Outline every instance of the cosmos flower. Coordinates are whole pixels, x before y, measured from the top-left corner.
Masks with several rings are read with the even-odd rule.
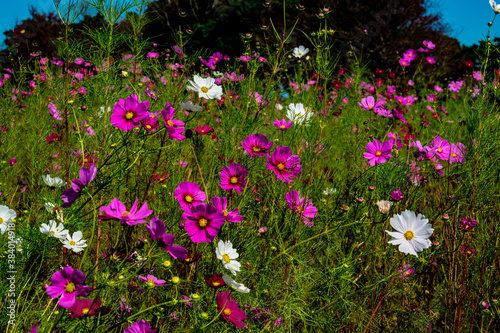
[[[213,241],[224,221],[224,215],[211,206],[206,204],[199,204],[198,206],[191,208],[189,212],[184,212],[182,217],[185,222],[185,230],[193,242],[197,243],[204,242],[208,243]]]
[[[152,329],[151,328],[150,323],[142,319],[134,323],[129,327],[124,330],[123,333],[156,333],[156,330]]]
[[[432,235],[434,230],[422,214],[416,215],[413,211],[405,210],[401,215],[397,214],[390,219],[390,225],[397,231],[395,232],[385,231],[394,238],[387,242],[394,245],[399,245],[399,251],[407,254],[411,254],[418,257],[418,253],[431,246],[431,242],[428,238]]]
[[[239,308],[239,304],[235,302],[235,301],[231,299],[231,293],[228,291],[224,291],[221,293],[217,293],[216,299],[219,312],[224,319],[224,320],[232,322],[237,328],[244,327],[247,325],[242,320],[248,319],[245,312]]]
[[[145,219],[154,212],[148,209],[147,203],[144,203],[138,211],[137,207],[138,199],[134,202],[130,210],[131,211],[127,210],[125,205],[120,201],[115,197],[108,206],[103,206],[99,209],[103,212],[99,217],[100,220],[109,220],[114,219],[119,220],[121,224],[134,225],[141,223],[147,223]]]
[[[83,316],[89,317],[94,316],[99,312],[99,308],[101,308],[102,302],[100,298],[94,299],[76,299],[74,304],[68,309],[71,311],[69,315],[71,318],[80,317],[85,317]]]
[[[167,233],[164,222],[160,220],[157,216],[156,216],[151,219],[150,224],[146,226],[147,230],[149,231],[150,235],[153,240],[158,242],[158,244],[164,251],[168,251],[171,256],[175,259],[183,260],[183,259],[187,258],[187,251],[184,247],[177,245],[173,244],[176,237]]]
[[[181,134],[184,132],[184,124],[182,121],[173,119],[175,112],[175,108],[171,107],[171,103],[167,102],[164,109],[161,113],[168,133],[171,140],[176,140],[181,141],[185,139],[185,136]]]
[[[495,12],[495,14],[499,14],[500,12],[500,4],[497,5],[495,1],[493,0],[491,0],[489,1],[490,5]]]
[[[236,276],[236,272],[240,270],[241,265],[238,261],[234,260],[239,257],[237,251],[233,247],[231,241],[225,241],[219,240],[218,245],[216,249],[216,255],[218,259],[222,261],[224,268],[230,270],[232,274]]]
[[[193,80],[189,80],[189,84],[186,89],[198,92],[198,96],[201,98],[210,99],[216,99],[220,100],[222,96],[223,92],[222,91],[222,87],[215,84],[215,79],[211,78],[212,77],[203,78],[197,75],[194,75]]]
[[[215,274],[207,276],[205,276],[205,279],[206,283],[208,286],[216,289],[226,285],[226,283],[223,278],[223,274],[219,274],[215,273]]]
[[[390,194],[392,199],[396,201],[400,201],[403,197],[403,195],[401,191],[402,190],[397,189],[397,190],[391,192]]]
[[[9,208],[8,206],[0,205],[0,230],[3,235],[8,228],[9,223],[12,223],[12,220],[16,218],[17,214],[14,210]]]
[[[42,178],[47,185],[51,187],[55,187],[58,188],[66,185],[66,182],[61,179],[62,178],[55,177],[53,178],[49,175],[42,175]]]
[[[288,122],[284,119],[280,120],[275,120],[273,124],[274,126],[280,130],[284,131],[287,129],[292,127],[292,122],[289,120]]]
[[[375,98],[372,96],[368,96],[365,98],[361,99],[361,104],[359,101],[358,104],[365,110],[369,110],[380,109],[384,107],[385,104],[386,103],[380,100],[375,101]]]
[[[245,286],[244,285],[244,284],[236,282],[236,281],[229,276],[224,274],[222,277],[225,283],[231,287],[239,292],[244,293],[249,293],[250,291],[250,289]]]
[[[186,111],[197,112],[204,110],[203,109],[203,107],[197,104],[193,104],[191,101],[187,101],[187,102],[179,104],[182,109],[183,107]]]
[[[246,182],[246,178],[248,171],[238,163],[234,163],[230,165],[223,167],[220,172],[221,180],[220,186],[224,190],[229,191],[235,189],[239,194],[245,188]]]
[[[368,160],[368,164],[373,165],[386,162],[388,160],[392,157],[390,153],[392,149],[392,142],[389,140],[382,143],[378,140],[374,140],[373,142],[369,142],[366,146],[366,150],[369,152],[364,152],[363,155]]]
[[[291,121],[296,123],[300,125],[301,124],[309,125],[309,123],[310,119],[313,114],[310,110],[309,108],[304,108],[304,105],[301,103],[290,103],[290,104],[287,111],[287,116]]]
[[[294,48],[293,53],[294,57],[299,58],[301,58],[306,55],[309,51],[310,50],[302,45],[301,45],[298,47]]]
[[[196,206],[203,203],[206,198],[205,192],[201,191],[199,185],[196,183],[191,183],[186,181],[179,184],[179,185],[174,192],[174,196],[178,201],[182,210],[187,211]]]
[[[455,162],[461,163],[465,163],[465,159],[464,155],[467,151],[466,146],[461,143],[457,143],[459,144],[451,144],[450,151],[449,163],[451,164]]]
[[[277,146],[272,155],[267,157],[267,169],[274,171],[276,179],[280,178],[279,179],[286,183],[293,182],[293,179],[301,175],[302,171],[301,165],[299,165],[301,159],[296,155],[291,155],[291,149],[285,145],[281,147]]]
[[[470,217],[469,217],[461,220],[460,226],[462,230],[467,231],[469,231],[476,227],[478,223],[477,221]]]
[[[249,153],[252,158],[256,156],[267,156],[268,150],[272,147],[273,143],[269,141],[269,140],[265,135],[259,134],[252,134],[245,138],[245,139],[241,144],[244,149]]]
[[[207,135],[212,132],[214,131],[214,129],[205,125],[203,127],[200,125],[198,125],[198,127],[194,129],[193,130],[201,135]]]
[[[227,203],[227,198],[222,198],[215,196],[211,198],[211,203],[216,209],[224,214],[225,220],[227,222],[234,223],[238,223],[242,221],[242,215],[238,215],[238,208],[235,208],[235,210],[228,212]]]
[[[60,222],[58,226],[56,221],[50,219],[49,224],[49,225],[45,224],[41,224],[40,231],[44,234],[48,235],[50,237],[54,237],[63,240],[65,239],[67,234],[68,234],[68,230],[64,229],[64,225]]]
[[[73,233],[73,236],[70,236],[68,231],[65,237],[67,238],[61,240],[65,248],[70,249],[74,252],[76,253],[81,252],[84,248],[88,246],[88,244],[86,244],[86,240],[82,239],[83,236],[81,231],[77,231]]]
[[[427,158],[431,160],[431,161],[435,161],[435,155],[441,160],[448,161],[448,160],[450,156],[450,151],[451,147],[447,140],[442,140],[440,136],[436,136],[434,140],[433,140],[429,149],[427,152]]]
[[[113,109],[113,113],[111,116],[111,122],[114,126],[119,128],[126,132],[130,131],[131,129],[140,125],[141,120],[147,116],[147,110],[149,107],[149,101],[140,102],[137,95],[130,95],[125,100],[121,99],[114,105]]]
[[[393,202],[384,200],[380,200],[376,202],[377,207],[378,206],[380,213],[385,214],[387,214],[390,210],[393,204]]]
[[[161,280],[152,275],[147,275],[147,277],[139,276],[135,276],[139,279],[147,283],[148,287],[153,288],[159,286],[167,286],[166,281],[167,280]]]
[[[69,266],[68,266],[54,273],[51,278],[51,285],[46,288],[47,295],[51,298],[56,298],[60,296],[59,306],[66,308],[70,308],[75,304],[76,296],[86,296],[92,291],[92,287],[82,285],[85,281],[85,274],[80,271]]]
[[[94,164],[88,169],[82,166],[79,173],[79,179],[71,181],[72,187],[64,191],[62,195],[62,201],[65,202],[61,207],[66,208],[70,207],[76,200],[80,195],[83,189],[89,185],[95,177],[97,173],[97,170]]]
[[[286,194],[286,200],[289,206],[289,209],[293,210],[296,214],[298,216],[302,218],[303,217],[307,219],[311,219],[317,216],[317,208],[313,206],[311,201],[309,198],[301,197],[299,191],[293,190]]]

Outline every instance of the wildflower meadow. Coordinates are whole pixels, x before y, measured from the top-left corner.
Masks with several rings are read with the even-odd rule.
[[[344,53],[335,41],[336,32],[328,18],[329,10],[297,6],[298,10],[314,11],[317,26],[311,31],[294,31],[293,16],[283,34],[272,23],[261,31],[272,35],[276,42],[256,42],[252,33],[240,36],[245,52],[235,57],[211,48],[190,49],[190,28],[180,25],[173,45],[157,45],[141,35],[140,31],[151,19],[143,11],[148,1],[116,1],[88,0],[81,3],[99,13],[107,22],[104,28],[82,30],[92,42],[78,40],[70,27],[81,13],[80,1],[54,7],[64,29],[54,42],[59,56],[50,58],[35,49],[11,67],[0,69],[0,237],[1,331],[10,332],[324,332],[500,332],[499,247],[500,158],[499,63],[492,60],[499,47],[487,36],[475,58],[467,61],[465,74],[457,77],[438,75],[445,60],[438,56],[441,45],[433,40],[411,40],[412,47],[392,55],[398,66],[371,70],[369,53],[354,48]],[[118,32],[117,26],[126,14],[131,30]],[[500,6],[491,0],[492,18],[500,12]]]

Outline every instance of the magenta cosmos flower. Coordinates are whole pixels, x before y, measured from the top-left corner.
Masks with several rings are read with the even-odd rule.
[[[182,217],[185,222],[185,230],[193,242],[197,243],[204,242],[208,243],[213,241],[224,221],[224,214],[218,211],[212,206],[205,204],[201,204],[191,209],[189,212],[183,213]]]
[[[219,312],[224,319],[224,320],[232,322],[238,328],[244,327],[247,325],[242,320],[248,319],[245,312],[239,308],[239,304],[234,300],[231,299],[232,294],[228,291],[224,291],[217,294],[216,299]]]
[[[448,161],[450,156],[450,149],[451,149],[450,145],[447,140],[442,140],[440,136],[436,136],[434,140],[432,142],[430,148],[427,152],[427,158],[432,161],[435,161],[435,156],[436,156],[441,160]]]
[[[139,279],[147,283],[148,287],[153,288],[159,286],[166,286],[166,280],[161,280],[152,275],[147,275],[147,277],[139,276],[135,276]]]
[[[293,178],[300,176],[302,172],[302,168],[300,164],[300,158],[296,155],[291,155],[291,149],[285,145],[281,147],[277,146],[272,155],[267,157],[267,169],[274,171],[276,178],[281,180],[287,183],[293,182]]]
[[[289,205],[289,209],[293,210],[296,214],[296,215],[300,217],[304,217],[308,219],[311,219],[317,216],[317,208],[313,206],[311,201],[309,198],[301,197],[299,191],[292,190],[286,194],[286,200]]]
[[[384,163],[392,157],[390,153],[392,149],[392,141],[384,141],[382,144],[379,140],[375,140],[366,145],[366,149],[368,152],[363,153],[364,157],[369,160],[367,164],[373,165],[381,163]]]
[[[268,150],[272,147],[273,143],[268,141],[270,140],[264,135],[260,134],[253,134],[245,138],[245,139],[241,144],[244,149],[249,153],[252,158],[256,156],[267,156]]]
[[[90,184],[95,177],[97,172],[95,165],[91,165],[89,169],[82,167],[79,173],[80,179],[74,180],[71,181],[71,188],[65,190],[62,195],[62,201],[65,203],[60,206],[66,208],[71,206],[76,200],[80,195],[83,189]]]
[[[175,112],[175,108],[172,107],[169,101],[165,106],[165,110],[161,111],[162,116],[164,120],[165,125],[171,140],[176,140],[181,141],[185,139],[185,136],[181,134],[184,132],[184,124],[182,121],[173,119]]]
[[[203,203],[206,198],[206,196],[204,192],[200,190],[198,183],[191,183],[186,181],[179,184],[179,185],[174,192],[174,196],[178,201],[182,210],[187,211],[196,206]]]
[[[152,329],[151,330],[150,323],[142,319],[134,323],[129,327],[125,329],[123,333],[156,333],[156,330]]]
[[[138,211],[137,206],[138,200],[135,201],[130,210],[131,211],[127,210],[126,206],[115,197],[108,206],[103,206],[99,209],[105,213],[99,216],[99,220],[109,220],[114,219],[119,220],[121,224],[134,225],[141,223],[148,223],[144,219],[151,215],[153,211],[148,209],[147,203],[144,203]]]
[[[223,167],[221,171],[220,170],[221,181],[220,185],[223,190],[229,191],[233,189],[239,193],[245,188],[246,182],[246,178],[248,171],[243,167],[240,164],[234,163],[230,165]]]
[[[97,310],[101,308],[102,302],[100,298],[94,299],[76,299],[74,305],[68,309],[72,312],[69,315],[71,318],[87,316],[87,317],[94,316],[98,313]]]
[[[358,104],[365,110],[374,110],[383,108],[385,104],[383,101],[382,101],[377,100],[376,102],[373,96],[368,96],[368,97],[361,99],[361,104],[359,101]]]
[[[220,213],[221,211],[224,215],[225,221],[232,223],[238,223],[242,221],[242,215],[238,215],[238,208],[235,208],[235,210],[228,212],[227,202],[227,198],[222,198],[215,196],[211,199],[212,206],[213,205]]]
[[[149,107],[149,101],[140,102],[137,95],[131,95],[126,98],[126,100],[121,99],[114,105],[113,112],[111,116],[111,121],[114,126],[119,128],[126,132],[130,131],[131,129],[140,125],[141,120],[147,116],[147,110]]]
[[[48,296],[51,298],[56,298],[62,296],[58,304],[62,307],[66,308],[70,308],[75,304],[76,296],[86,296],[93,290],[92,287],[83,285],[85,278],[85,274],[79,270],[75,269],[70,266],[68,266],[63,269],[54,273],[51,278],[51,285],[47,287],[46,291]]]
[[[284,131],[287,129],[292,127],[292,122],[291,120],[287,120],[283,119],[281,120],[275,120],[273,124],[274,126],[280,130]]]
[[[152,239],[158,242],[158,244],[164,251],[168,251],[171,256],[175,259],[184,260],[187,256],[187,251],[184,247],[177,245],[173,245],[176,237],[167,233],[166,232],[165,223],[156,216],[154,216],[146,227],[149,232]]]

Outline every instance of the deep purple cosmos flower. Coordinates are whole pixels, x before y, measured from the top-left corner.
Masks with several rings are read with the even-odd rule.
[[[285,145],[281,147],[277,146],[272,155],[267,157],[267,169],[274,171],[276,178],[281,180],[287,183],[293,182],[293,178],[300,176],[302,172],[302,168],[300,164],[300,158],[296,155],[291,155],[291,149]]]
[[[397,190],[391,192],[390,194],[392,199],[396,201],[400,201],[403,197],[403,195],[401,191],[402,190],[397,189]]]
[[[121,99],[114,105],[113,112],[111,116],[111,122],[114,126],[119,128],[126,132],[130,131],[131,129],[140,125],[141,120],[147,116],[147,110],[149,107],[149,101],[140,102],[137,95],[130,95],[125,100]]]
[[[234,189],[239,193],[245,188],[246,182],[246,178],[248,171],[243,167],[240,164],[234,163],[230,165],[223,167],[220,172],[221,180],[220,184],[221,188],[227,191]]]
[[[275,120],[273,123],[274,126],[280,130],[284,131],[287,129],[292,127],[292,121],[290,120],[283,119],[281,120]]]
[[[48,296],[51,298],[55,298],[62,296],[58,304],[62,307],[67,308],[71,308],[74,304],[77,296],[86,296],[93,290],[92,287],[83,285],[85,278],[85,274],[80,271],[69,266],[68,266],[63,269],[54,273],[51,278],[51,285],[47,287],[46,291]]]
[[[60,206],[66,208],[70,207],[74,203],[81,193],[84,188],[90,184],[95,177],[97,172],[95,165],[91,165],[89,169],[82,167],[79,173],[80,179],[72,180],[71,183],[72,187],[64,191],[62,195],[62,199],[65,203]]]
[[[94,299],[76,299],[74,305],[68,309],[71,311],[69,315],[72,318],[78,317],[82,317],[86,316],[87,317],[94,316],[100,312],[102,303],[101,298]]]
[[[126,206],[115,197],[108,206],[103,206],[99,209],[104,213],[98,217],[101,220],[109,220],[114,219],[119,220],[121,224],[134,225],[141,223],[148,223],[144,219],[151,215],[153,211],[148,209],[147,203],[144,203],[138,211],[137,206],[138,200],[135,201],[130,210],[131,211],[127,210]]]
[[[256,156],[267,156],[268,151],[272,146],[274,142],[269,142],[269,139],[265,135],[259,134],[253,134],[245,138],[244,142],[241,142],[242,147],[249,153],[252,158]]]
[[[134,323],[129,327],[125,329],[123,333],[156,333],[156,330],[152,329],[151,330],[150,323],[142,319]]]
[[[298,216],[302,218],[303,216],[307,220],[314,218],[317,214],[317,208],[313,206],[311,201],[309,198],[301,197],[299,191],[293,190],[286,194],[286,200],[289,206],[289,209],[293,210],[296,214]]]
[[[238,208],[234,208],[236,209],[228,213],[227,202],[227,198],[222,198],[215,196],[211,199],[212,206],[213,205],[220,213],[221,211],[224,215],[225,221],[230,222],[238,222],[238,223],[242,221],[242,215],[238,215]]]
[[[224,221],[224,214],[218,211],[212,206],[205,204],[201,204],[191,209],[189,212],[183,213],[182,217],[185,222],[185,230],[193,242],[197,243],[204,242],[208,243],[213,241]]]
[[[388,160],[392,157],[390,153],[392,149],[392,141],[385,141],[381,144],[379,140],[375,140],[366,145],[366,149],[368,152],[363,153],[364,157],[369,160],[367,164],[373,165],[386,162]]]
[[[461,220],[460,226],[462,230],[467,231],[472,230],[478,223],[477,221],[470,217],[466,218]]]
[[[185,136],[181,134],[184,132],[184,124],[182,121],[173,119],[175,112],[175,108],[172,107],[169,101],[165,106],[165,110],[161,111],[162,116],[164,120],[165,125],[171,140],[176,140],[181,141],[185,139]]]
[[[229,291],[224,291],[220,293],[217,293],[216,299],[218,310],[221,315],[224,319],[224,320],[232,322],[237,328],[244,327],[247,325],[242,320],[248,319],[244,310],[241,310],[238,303],[231,299],[232,295]]]
[[[183,259],[187,258],[187,251],[184,247],[177,245],[173,244],[176,237],[167,233],[164,222],[160,220],[157,216],[154,216],[146,227],[149,232],[152,239],[158,242],[158,244],[164,251],[168,251],[171,256],[175,259],[183,260]]]
[[[191,183],[186,181],[179,184],[179,185],[174,192],[174,196],[178,201],[182,210],[187,211],[196,206],[203,203],[206,198],[206,196],[204,192],[200,190],[198,183]]]

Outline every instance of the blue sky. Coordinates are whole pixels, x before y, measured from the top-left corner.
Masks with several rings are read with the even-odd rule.
[[[439,1],[433,1],[437,6],[436,10],[442,14],[444,21],[450,25],[452,29],[449,35],[458,39],[460,43],[469,46],[484,38],[487,32],[487,23],[492,20],[494,16],[494,12],[490,6],[488,0],[443,0]],[[0,15],[0,32],[15,28],[16,20],[20,23],[24,19],[29,18],[29,6],[33,5],[41,12],[56,11],[52,0],[3,0]],[[496,36],[500,37],[500,16],[491,29],[492,38]],[[0,44],[3,45],[3,33],[0,38]]]

